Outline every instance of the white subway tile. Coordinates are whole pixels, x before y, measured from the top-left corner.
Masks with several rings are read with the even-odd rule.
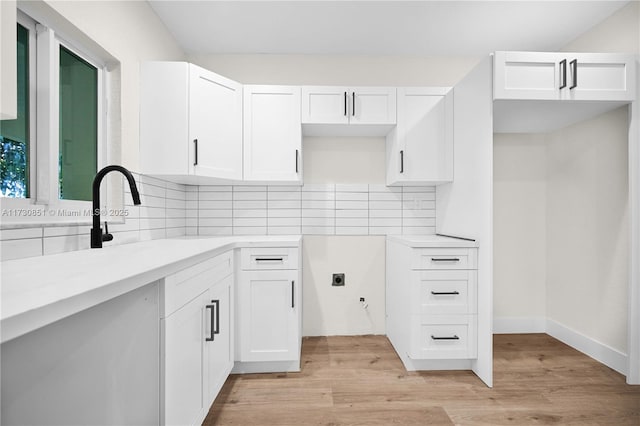
[[[402,211],[402,216],[405,218],[435,218],[436,216],[436,211],[434,210],[420,210],[406,209]]]
[[[274,217],[301,217],[301,209],[273,209],[271,208],[267,210],[267,217],[271,218]]]
[[[302,232],[300,227],[268,227],[268,235],[298,235]]]
[[[369,206],[367,201],[352,201],[336,200],[336,209],[368,209]]]
[[[199,200],[199,210],[208,209],[233,209],[233,202],[230,200],[223,200],[225,201],[217,200]]]
[[[226,185],[202,185],[198,187],[200,193],[205,192],[231,192],[233,188],[232,186]]]
[[[195,227],[197,228],[199,221],[199,219],[194,217],[194,218],[187,217],[185,221],[185,226],[190,227]]]
[[[435,227],[435,218],[403,218],[403,226],[406,227]]]
[[[182,209],[186,209],[186,200],[168,199],[166,201],[165,208]]]
[[[302,217],[312,217],[331,218],[335,217],[335,209],[302,209]]]
[[[402,232],[403,235],[430,235],[435,234],[435,227],[408,227],[404,226]]]
[[[233,200],[233,206],[234,210],[237,209],[267,209],[267,204],[266,199],[264,200]]]
[[[237,186],[233,186],[233,191],[234,193],[239,192],[266,192],[267,190],[267,186],[260,185],[250,186],[245,186],[235,185]]]
[[[233,230],[233,234],[236,235],[267,235],[267,230],[266,226],[262,227],[234,227]]]
[[[117,245],[121,245],[133,243],[140,241],[140,235],[139,230],[132,230],[130,231],[116,232],[112,232],[114,239],[110,244]]]
[[[43,235],[43,227],[31,227],[29,228],[5,229],[0,230],[0,240],[14,240],[32,238],[41,238]]]
[[[335,209],[335,201],[331,200],[322,201],[318,200],[302,200],[302,208],[305,209]]]
[[[336,193],[332,191],[333,192],[324,192],[318,191],[316,192],[303,192],[302,195],[302,200],[319,200],[317,201],[326,200],[335,200],[336,196]]]
[[[339,201],[368,201],[369,197],[368,193],[346,192],[340,192],[336,191],[335,196],[336,194],[336,200]]]
[[[336,217],[335,222],[336,228],[341,227],[369,227],[368,218],[342,218]]]
[[[140,230],[147,230],[154,229],[152,230],[163,229],[166,227],[166,218],[162,217],[163,218],[140,218]]]
[[[204,218],[200,217],[197,223],[199,227],[230,227],[234,224],[232,218]]]
[[[402,193],[402,187],[390,187],[383,184],[369,184],[369,193]]]
[[[368,218],[368,210],[364,209],[355,209],[353,210],[335,210],[335,217],[338,218]]]
[[[187,190],[187,185],[168,181],[165,181],[165,187],[169,190],[173,190],[182,192],[186,192]]]
[[[167,182],[161,179],[142,174],[140,174],[139,173],[137,182],[139,182],[139,184],[146,184],[153,185],[158,187],[165,188]]]
[[[172,189],[167,189],[166,192],[166,197],[169,201],[169,199],[176,200],[182,200],[182,201],[186,200],[186,192]]]
[[[229,209],[209,209],[205,210],[199,210],[198,218],[202,218],[229,218],[233,217],[233,210]]]
[[[435,193],[436,189],[435,190],[435,186],[406,186],[401,188],[403,193],[422,192],[431,192]]]
[[[401,203],[403,204],[403,209],[410,210],[435,210],[435,201],[410,200],[405,200]]]
[[[226,191],[224,192],[200,192],[198,198],[200,202],[205,201],[221,201],[232,200],[234,194],[230,191]]]
[[[235,201],[246,200],[265,200],[265,202],[267,198],[267,194],[266,191],[260,192],[243,192],[245,191],[238,192],[234,191],[233,194],[233,200]]]
[[[197,191],[187,191],[185,194],[185,200],[188,202],[192,201],[196,201],[196,203],[198,199],[198,195],[199,195]]]
[[[151,240],[162,239],[166,238],[166,228],[162,227],[164,228],[156,229],[141,229],[140,232],[140,241],[146,241]]]
[[[402,228],[402,218],[369,218],[369,227],[395,227]]]
[[[403,214],[403,211],[399,209],[384,209],[380,210],[376,209],[369,209],[369,218],[401,218]]]
[[[186,225],[186,219],[184,218],[168,218],[166,219],[166,223],[165,225],[167,229],[172,228],[182,227],[183,229]]]
[[[226,236],[233,235],[233,227],[200,227],[199,230],[198,235],[211,236]]]
[[[332,227],[314,226],[303,226],[302,229],[302,234],[309,235],[335,235],[335,227],[331,226]]]
[[[303,217],[301,222],[303,227],[331,227],[335,226],[335,219],[332,217],[320,218],[322,217]]]
[[[267,227],[267,217],[257,218],[239,218],[233,217],[233,224],[234,228],[237,227]],[[235,228],[234,231],[235,234]]]
[[[43,254],[48,255],[73,251],[88,249],[90,248],[90,235],[68,235],[66,236],[45,237],[43,240]],[[109,246],[109,242],[104,242],[103,244],[104,248]]]
[[[396,201],[400,202],[402,199],[402,193],[398,192],[370,192],[369,195],[369,201]]]
[[[43,246],[42,238],[31,238],[27,239],[7,240],[0,241],[0,257],[2,261],[11,260],[29,257],[41,256],[43,252],[42,246]]]
[[[299,191],[296,192],[268,192],[267,194],[267,198],[269,202],[273,201],[274,200],[301,200],[303,194]]]
[[[196,227],[191,226],[187,226],[185,235],[190,236],[197,236],[198,234],[198,228]]]
[[[147,184],[140,184],[138,189],[140,196],[144,199],[149,197],[166,198],[166,189],[163,187]]]
[[[238,209],[233,211],[233,217],[238,218],[252,218],[250,217],[258,218],[262,218],[267,217],[267,210],[263,209],[250,209],[242,210]]]
[[[368,206],[369,210],[381,210],[385,209],[398,210],[402,209],[402,201],[369,201]]]
[[[175,228],[167,228],[167,230],[166,234],[167,238],[174,238],[184,236],[186,235],[186,228],[184,227],[179,227]]]
[[[164,207],[160,208],[141,206],[139,212],[140,218],[164,218],[166,215],[166,210]]]
[[[270,200],[266,203],[268,203],[268,209],[299,209],[301,206],[301,201],[297,200]]]
[[[267,223],[269,227],[275,226],[300,227],[302,218],[297,217],[299,218],[268,218]]]
[[[141,194],[141,203],[140,207],[149,207],[164,208],[165,206],[166,200],[164,197],[160,197],[144,195]]]
[[[277,185],[267,186],[267,190],[269,193],[274,192],[301,192],[301,186],[281,185],[283,186]]]

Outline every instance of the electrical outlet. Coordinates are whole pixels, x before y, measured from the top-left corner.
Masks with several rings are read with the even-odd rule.
[[[332,282],[332,286],[344,286],[345,284],[345,274],[343,273],[334,273],[333,275]]]

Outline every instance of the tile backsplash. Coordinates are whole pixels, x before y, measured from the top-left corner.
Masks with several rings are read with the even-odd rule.
[[[178,184],[143,175],[134,174],[142,200],[142,205],[134,207],[127,184],[125,186],[125,210],[127,214],[124,223],[109,223],[109,230],[115,238],[109,245],[183,236],[264,235],[293,234],[323,235],[435,234],[435,187],[390,187],[374,184],[309,184],[302,186],[213,186],[207,185],[195,186]],[[26,225],[19,227],[1,224],[0,229],[0,258],[6,260],[52,254],[89,248],[90,225]]]

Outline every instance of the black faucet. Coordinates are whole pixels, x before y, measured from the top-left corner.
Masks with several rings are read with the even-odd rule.
[[[130,188],[134,204],[139,206],[141,203],[139,193],[134,179],[131,173],[124,167],[117,165],[109,165],[100,170],[96,175],[93,181],[93,201],[92,208],[93,226],[91,230],[91,248],[102,248],[103,241],[110,241],[114,238],[108,231],[107,225],[105,221],[105,233],[103,234],[100,224],[100,184],[105,175],[112,171],[119,171],[127,178]]]

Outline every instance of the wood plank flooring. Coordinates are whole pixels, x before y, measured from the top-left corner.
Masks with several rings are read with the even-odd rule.
[[[204,425],[279,425],[513,425],[549,424],[568,425],[640,425],[640,386],[627,386],[623,376],[577,351],[545,334],[494,335],[494,388],[488,388],[471,372],[406,372],[386,336],[328,337],[311,337],[303,340],[301,373],[237,375],[230,376],[205,420]]]

